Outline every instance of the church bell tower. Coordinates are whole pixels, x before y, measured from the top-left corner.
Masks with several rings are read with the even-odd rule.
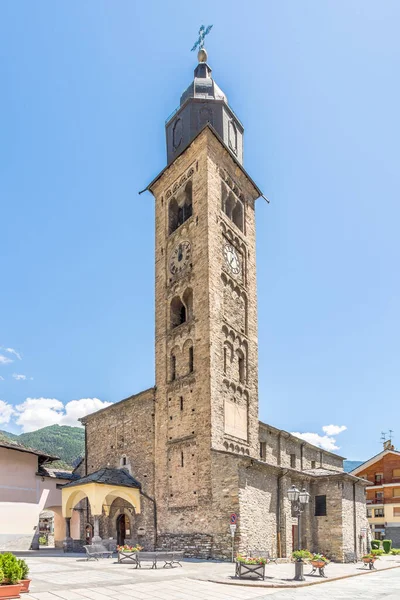
[[[220,469],[220,455],[232,458],[259,457],[257,314],[255,236],[255,200],[262,194],[243,168],[243,126],[230,107],[226,96],[213,80],[204,48],[200,48],[193,81],[181,96],[180,105],[166,123],[167,166],[148,187],[155,199],[155,274],[156,348],[155,472],[159,535],[173,535],[178,531],[186,533],[217,531],[221,506],[217,490],[224,486]]]

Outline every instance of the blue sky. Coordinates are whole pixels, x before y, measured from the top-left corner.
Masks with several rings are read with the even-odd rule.
[[[303,433],[336,439],[341,454],[353,459],[365,459],[380,450],[380,431],[391,428],[399,438],[400,331],[399,226],[399,95],[400,47],[398,36],[400,5],[397,1],[254,1],[186,2],[85,0],[80,2],[4,0],[0,4],[0,126],[1,269],[0,326],[0,428],[19,432],[53,422],[73,424],[81,413],[154,385],[154,271],[153,260],[154,212],[152,195],[137,195],[165,165],[164,121],[178,104],[180,95],[191,80],[197,57],[190,51],[201,23],[215,25],[206,43],[213,74],[245,127],[245,167],[272,203],[257,202],[259,332],[260,418],[286,430]],[[348,427],[342,432],[321,428],[328,425]]]

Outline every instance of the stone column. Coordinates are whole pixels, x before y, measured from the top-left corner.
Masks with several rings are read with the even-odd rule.
[[[93,515],[94,525],[93,533],[94,533],[93,537],[92,538],[92,544],[100,543],[102,540],[99,534],[99,515]]]
[[[66,529],[66,533],[65,538],[63,542],[63,551],[66,552],[72,552],[73,550],[73,539],[71,538],[70,531],[70,525],[71,517],[66,517],[65,519]]]

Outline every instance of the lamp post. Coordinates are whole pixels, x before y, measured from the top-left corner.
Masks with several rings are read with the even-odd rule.
[[[300,492],[294,484],[288,491],[288,497],[292,505],[293,512],[297,515],[298,522],[297,531],[297,550],[301,550],[301,516],[304,511],[305,506],[309,503],[310,495],[304,487]],[[303,562],[300,558],[295,564],[295,580],[304,580],[303,571]]]

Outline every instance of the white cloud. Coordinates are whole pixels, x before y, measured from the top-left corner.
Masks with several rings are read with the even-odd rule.
[[[309,432],[302,433],[296,432],[292,432],[292,436],[293,435],[302,439],[312,444],[328,451],[334,451],[339,449],[340,447],[336,445],[336,439],[332,436],[336,436],[347,429],[347,427],[343,425],[342,426],[334,425],[328,425],[321,428],[326,435],[321,435],[317,433]]]
[[[14,373],[12,376],[15,380],[19,381],[20,380],[26,380],[26,375],[22,374],[18,374]]]
[[[0,364],[8,364],[13,362],[13,360],[3,355],[0,355]]]
[[[342,426],[334,425],[326,425],[328,426],[323,426],[322,429],[326,435],[330,436],[334,436],[339,434],[347,429],[347,427],[343,425]]]
[[[53,424],[76,426],[81,426],[81,424],[77,419],[112,404],[95,398],[89,398],[69,401],[64,407],[62,402],[56,399],[44,398],[27,398],[23,403],[16,406],[18,413],[16,420],[16,424],[20,426],[24,432],[29,432]]]
[[[0,349],[8,353],[13,355],[20,360],[22,360],[22,355],[14,349],[12,348],[5,348],[3,347]]]
[[[2,400],[0,400],[0,424],[5,424],[9,423],[11,417],[14,413],[14,411],[13,407]]]

